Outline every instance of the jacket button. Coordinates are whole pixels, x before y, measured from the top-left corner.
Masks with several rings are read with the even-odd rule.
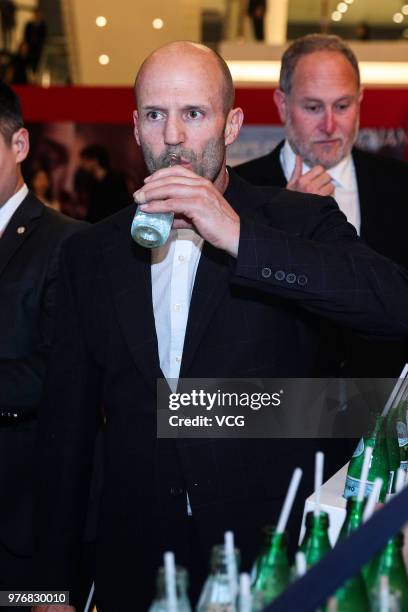
[[[275,276],[274,274],[276,280],[281,281],[285,279],[285,272],[281,270],[279,270],[275,272]]]
[[[291,284],[295,283],[297,279],[296,275],[293,273],[288,273],[286,277],[286,281]]]
[[[307,276],[303,275],[299,275],[297,281],[299,285],[303,286],[307,284],[308,280]]]
[[[261,273],[263,278],[269,278],[271,275],[271,269],[267,267],[263,268]]]

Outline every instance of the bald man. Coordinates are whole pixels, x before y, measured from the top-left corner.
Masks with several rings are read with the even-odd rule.
[[[260,526],[276,521],[293,467],[299,463],[305,470],[304,486],[294,517],[296,530],[304,497],[311,486],[315,446],[305,440],[157,440],[156,429],[157,378],[247,378],[318,375],[319,332],[322,317],[356,327],[366,333],[400,335],[408,331],[408,277],[402,271],[364,246],[332,200],[271,188],[256,189],[226,169],[226,147],[236,139],[244,117],[241,109],[233,107],[234,91],[226,63],[207,47],[179,41],[158,49],[144,62],[136,79],[135,139],[142,148],[150,174],[134,197],[146,212],[174,212],[174,224],[166,245],[150,251],[131,241],[130,228],[135,210],[133,206],[96,225],[68,242],[62,256],[63,277],[59,292],[59,317],[41,427],[41,441],[44,482],[39,487],[40,510],[38,566],[42,573],[39,588],[69,590],[73,606],[77,597],[77,562],[89,488],[92,450],[100,404],[106,413],[104,485],[99,521],[95,578],[98,612],[115,612],[129,609],[146,610],[153,597],[155,576],[163,551],[174,550],[178,563],[189,568],[194,601],[207,572],[210,547],[222,541],[224,530],[233,529],[241,552],[242,568],[248,570],[256,553]],[[171,156],[177,155],[178,165],[169,167]]]

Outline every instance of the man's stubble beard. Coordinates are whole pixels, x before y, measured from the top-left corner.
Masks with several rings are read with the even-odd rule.
[[[187,161],[191,164],[191,168],[194,173],[213,182],[220,172],[225,156],[225,146],[223,137],[220,137],[211,139],[207,142],[201,154],[199,160],[196,152],[177,146],[168,146],[160,156],[154,156],[149,146],[145,143],[141,142],[141,146],[146,166],[150,175],[162,168],[169,167],[173,155],[183,159],[183,161]]]
[[[295,133],[290,116],[288,115],[285,126],[286,130],[286,137],[292,149],[296,155],[300,155],[303,162],[311,168],[318,165],[322,166],[327,170],[334,167],[350,154],[358,135],[359,125],[359,120],[357,120],[353,136],[349,141],[343,142],[336,156],[329,161],[314,154],[311,148],[312,145],[304,144],[295,139]]]

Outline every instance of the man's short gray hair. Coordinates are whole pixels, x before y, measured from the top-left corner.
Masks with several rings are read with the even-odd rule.
[[[348,45],[339,37],[335,35],[317,34],[310,34],[296,40],[287,48],[282,57],[279,84],[280,89],[286,94],[290,93],[292,86],[293,74],[299,59],[303,56],[320,51],[328,51],[341,53],[350,63],[355,73],[357,81],[358,87],[360,86],[360,73],[357,59],[354,53]]]

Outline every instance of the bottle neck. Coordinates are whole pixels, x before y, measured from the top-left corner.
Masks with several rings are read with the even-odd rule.
[[[355,497],[350,497],[347,502],[347,512],[344,524],[341,530],[339,539],[342,539],[348,535],[360,526],[362,522],[363,512],[365,504],[365,500],[360,501]]]

